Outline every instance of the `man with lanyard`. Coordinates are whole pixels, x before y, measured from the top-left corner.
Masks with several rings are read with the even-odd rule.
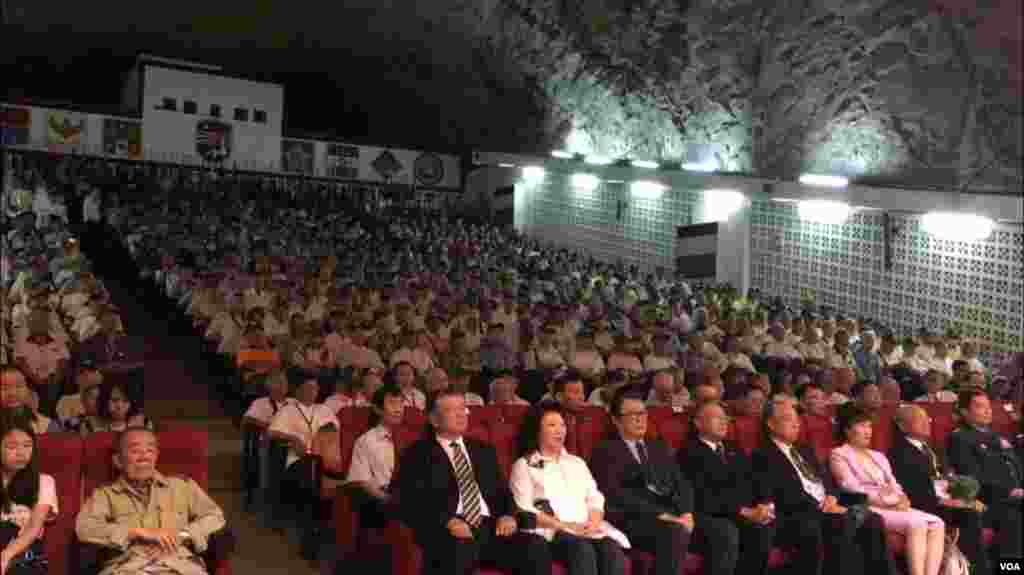
[[[318,375],[312,372],[305,372],[294,394],[296,401],[281,407],[271,420],[267,432],[270,439],[287,442],[289,446],[284,473],[281,482],[281,503],[289,503],[295,507],[299,517],[309,517],[317,512],[319,494],[313,489],[316,484],[314,473],[318,472],[315,463],[318,455],[316,447],[321,435],[337,434],[340,426],[335,414],[324,405],[317,402],[320,390]],[[316,522],[311,522],[303,536],[303,555],[310,558],[315,557],[317,536]]]

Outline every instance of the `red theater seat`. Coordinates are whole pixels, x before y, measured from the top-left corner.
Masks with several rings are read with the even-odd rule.
[[[371,412],[371,407],[359,406],[361,407],[346,407],[339,410],[338,414],[339,423],[342,428],[362,432],[368,429]]]
[[[495,423],[503,419],[503,414],[500,406],[475,406],[469,408],[469,424],[471,428],[475,426],[490,427]]]
[[[532,407],[528,405],[500,405],[502,421],[508,423],[518,426]]]
[[[827,460],[832,448],[836,446],[836,441],[834,431],[834,426],[830,418],[812,415],[803,415],[801,418],[802,422],[801,429],[801,441],[808,443],[814,449],[819,460],[823,462]]]
[[[761,444],[761,423],[760,419],[754,416],[738,416],[733,419],[731,430],[731,435],[734,442],[749,455],[755,449]]]
[[[81,438],[73,434],[41,434],[37,439],[38,464],[40,472],[54,477],[57,492],[59,512],[56,519],[46,526],[45,539],[46,552],[49,559],[49,573],[57,575],[72,574],[76,572],[69,562],[70,543],[74,537],[75,520],[82,504],[81,494],[82,464],[84,449]]]

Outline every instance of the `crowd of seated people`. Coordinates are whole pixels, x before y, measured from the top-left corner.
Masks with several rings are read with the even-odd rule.
[[[653,275],[547,246],[510,232],[444,218],[390,213],[386,219],[334,209],[321,211],[235,198],[227,210],[202,210],[187,195],[160,196],[161,224],[126,209],[122,225],[132,249],[164,292],[181,305],[201,334],[237,368],[245,394],[269,397],[252,402],[244,419],[289,445],[285,464],[303,507],[314,502],[307,480],[310,460],[321,459],[324,474],[358,473],[351,480],[364,486],[370,515],[391,513],[381,504],[402,491],[403,472],[392,482],[383,450],[396,443],[383,414],[388,400],[428,418],[439,436],[461,436],[457,414],[450,423],[446,405],[523,404],[554,400],[558,410],[538,409],[537,454],[523,453],[527,474],[545,466],[559,468],[557,419],[572,429],[575,413],[588,404],[604,407],[613,419],[625,417],[614,409],[619,392],[638,389],[643,409],[667,406],[710,428],[736,413],[762,413],[772,438],[742,472],[776,491],[749,498],[721,523],[715,513],[689,510],[683,486],[665,507],[666,525],[694,534],[694,544],[717,559],[705,563],[708,572],[733,572],[737,565],[761,565],[763,550],[745,556],[734,548],[764,549],[774,535],[788,541],[831,540],[841,565],[852,573],[887,560],[875,533],[884,528],[906,533],[908,570],[914,575],[935,573],[936,540],[943,543],[941,516],[929,511],[924,525],[885,518],[905,511],[911,491],[882,502],[864,488],[860,499],[840,501],[840,487],[859,486],[836,465],[818,467],[792,445],[793,412],[827,415],[831,431],[857,429],[858,422],[834,416],[831,407],[848,403],[870,411],[886,400],[954,402],[972,390],[985,389],[999,399],[1012,399],[1020,392],[1019,356],[1004,371],[987,369],[974,342],[923,331],[900,342],[894,333],[830,313],[796,313],[763,300],[752,312],[736,312],[729,290],[696,288],[660,272]],[[601,470],[591,467],[596,487],[588,493],[563,493],[565,510],[541,508],[514,493],[525,485],[469,485],[459,473],[451,474],[438,516],[451,517],[440,531],[400,506],[397,516],[407,520],[425,544],[426,566],[441,574],[469,568],[494,547],[486,538],[465,556],[439,552],[491,526],[500,539],[524,530],[545,541],[522,540],[534,565],[552,555],[584,573],[615,572],[620,564],[616,548],[684,539],[682,535],[605,519],[603,507],[610,494]],[[335,462],[342,411],[366,404],[379,409],[385,430],[366,440],[384,460],[358,468]],[[661,477],[644,487],[663,503],[668,483],[698,487],[701,480],[683,466],[680,477]],[[424,463],[403,463],[412,485],[429,473]],[[568,459],[562,471],[586,480],[586,461]],[[473,468],[490,456],[469,447],[460,455]],[[462,463],[450,442],[439,447],[457,471]],[[809,552],[796,563],[821,571],[820,559]],[[1019,491],[1009,489],[1002,508],[1019,507]],[[877,454],[864,454],[848,439],[852,456],[875,462]],[[888,486],[899,465],[873,478]],[[409,454],[432,459],[433,444]],[[792,463],[791,475],[779,474],[780,461]],[[676,559],[657,553],[659,565],[672,565]],[[649,457],[632,448],[637,465]],[[545,416],[555,430],[546,436]],[[544,478],[529,477],[542,490]]]

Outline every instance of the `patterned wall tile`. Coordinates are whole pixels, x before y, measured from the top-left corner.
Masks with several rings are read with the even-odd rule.
[[[751,286],[784,298],[789,305],[798,306],[802,288],[813,289],[817,303],[831,306],[845,314],[864,315],[884,322],[901,334],[908,334],[923,326],[943,330],[949,326],[957,326],[965,336],[981,339],[991,353],[1024,350],[1021,315],[1024,298],[1024,232],[1020,226],[999,225],[988,239],[977,242],[957,242],[932,237],[922,231],[917,216],[901,215],[891,217],[893,227],[901,230],[892,240],[893,255],[891,272],[884,269],[884,216],[879,212],[857,212],[843,225],[827,225],[800,221],[795,205],[766,201],[752,202],[751,259]]]

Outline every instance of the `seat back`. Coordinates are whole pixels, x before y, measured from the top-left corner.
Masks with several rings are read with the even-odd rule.
[[[208,483],[208,436],[206,431],[192,428],[177,428],[157,433],[160,450],[157,468],[162,474],[184,476],[192,478],[205,490]],[[111,432],[92,433],[84,439],[83,473],[83,495],[86,500],[97,487],[112,482],[116,476],[113,461],[115,450],[114,441],[118,434]]]
[[[38,464],[40,472],[53,476],[56,486],[59,511],[55,520],[46,526],[44,543],[50,563],[49,572],[57,575],[73,575],[77,570],[69,564],[70,543],[73,539],[76,517],[82,505],[82,466],[84,451],[82,439],[78,435],[67,433],[42,434],[37,438]]]
[[[656,424],[657,434],[660,439],[666,442],[670,449],[674,452],[681,448],[686,442],[689,430],[689,416],[684,413],[676,414],[672,417],[662,419]]]
[[[603,408],[594,406],[586,406],[576,415],[575,436],[575,446],[566,445],[566,449],[585,460],[588,460],[593,448],[602,440],[609,435],[614,427],[608,414]]]
[[[748,455],[761,444],[762,432],[762,427],[760,418],[753,416],[738,416],[733,419],[730,432],[732,440]]]
[[[518,426],[528,413],[532,406],[528,405],[518,405],[506,404],[500,406],[501,414],[501,421],[505,423],[510,423],[516,426]]]
[[[475,406],[469,407],[469,425],[471,429],[477,426],[491,427],[493,423],[503,418],[502,410],[500,406],[495,406],[490,405],[486,406]]]
[[[342,407],[337,414],[341,428],[351,430],[357,434],[363,432],[369,428],[369,421],[372,410],[369,406],[360,406],[356,407]]]
[[[801,417],[801,435],[800,440],[813,448],[818,459],[823,462],[827,460],[832,448],[836,446],[836,441],[834,427],[831,418],[814,415],[806,414]]]
[[[894,429],[894,417],[899,405],[891,404],[887,404],[880,408],[873,419],[872,426],[872,437],[871,448],[886,453],[892,445]]]

